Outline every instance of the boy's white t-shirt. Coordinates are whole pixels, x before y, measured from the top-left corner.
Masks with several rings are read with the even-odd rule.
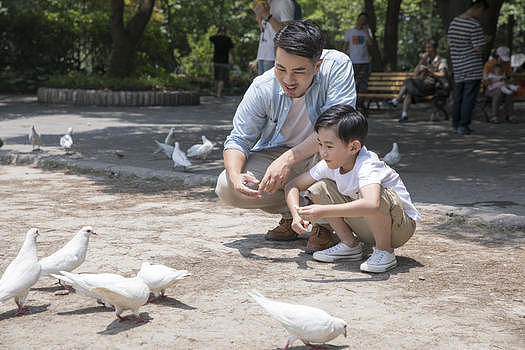
[[[260,34],[257,58],[259,60],[267,60],[271,61],[275,60],[274,37],[276,33],[271,24],[267,22],[263,19],[261,22],[261,26],[262,30]],[[292,21],[294,19],[295,7],[292,0],[269,0],[268,3],[270,7],[270,12],[273,18],[280,22]]]
[[[344,195],[348,196],[355,200],[360,197],[360,188],[370,184],[379,184],[385,188],[391,188],[397,193],[401,200],[404,212],[411,218],[417,221],[422,218],[410,199],[410,195],[406,189],[398,173],[378,158],[377,154],[368,150],[363,146],[358,155],[353,169],[345,174],[341,174],[339,169],[330,169],[324,160],[317,163],[310,171],[310,176],[317,181],[325,178],[333,180],[336,184],[339,192]]]

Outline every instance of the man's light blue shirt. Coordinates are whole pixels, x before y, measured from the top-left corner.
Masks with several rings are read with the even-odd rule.
[[[236,111],[233,121],[233,129],[224,144],[224,149],[235,149],[241,151],[248,157],[249,153],[275,147],[285,146],[281,130],[289,111],[292,99],[285,95],[284,91],[275,76],[273,67],[254,80],[246,92]],[[356,95],[352,63],[347,55],[335,50],[323,50],[321,58],[323,60],[318,73],[314,77],[312,84],[308,89],[305,95],[305,103],[308,116],[313,126],[321,113],[332,106],[338,104],[348,104],[355,108]]]

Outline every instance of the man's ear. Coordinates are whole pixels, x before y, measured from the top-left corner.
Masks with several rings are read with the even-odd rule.
[[[315,65],[315,73],[313,74],[317,74],[319,70],[323,60],[321,58]]]

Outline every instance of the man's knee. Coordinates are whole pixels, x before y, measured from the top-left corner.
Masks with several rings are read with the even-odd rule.
[[[219,175],[215,189],[215,192],[221,201],[225,202],[227,204],[233,205],[234,201],[234,192],[230,182],[229,181],[227,175],[226,170],[222,170],[224,171]]]

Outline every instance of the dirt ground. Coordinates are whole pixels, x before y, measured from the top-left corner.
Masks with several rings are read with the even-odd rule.
[[[99,236],[91,240],[86,261],[75,272],[113,272],[128,276],[135,274],[144,260],[191,271],[192,275],[167,292],[169,298],[141,307],[141,316],[151,319],[149,323],[139,325],[133,321],[117,322],[113,312],[101,308],[93,301],[74,294],[54,295],[59,289],[51,278],[43,278],[30,290],[26,303],[32,311],[31,315],[15,316],[16,307],[12,299],[0,304],[0,348],[19,349],[135,348],[218,349],[271,349],[286,344],[287,331],[249,298],[246,292],[254,287],[269,297],[319,307],[334,315],[345,319],[349,325],[348,339],[341,336],[330,342],[330,349],[402,348],[407,349],[520,349],[525,345],[525,292],[523,288],[525,271],[525,232],[463,222],[462,217],[441,215],[420,207],[424,218],[415,235],[406,245],[396,251],[400,266],[387,273],[372,275],[359,272],[359,262],[329,264],[316,262],[303,252],[307,240],[284,243],[264,241],[264,233],[278,222],[278,217],[262,213],[226,207],[219,203],[211,187],[185,189],[175,182],[140,180],[136,178],[115,178],[22,166],[0,166],[0,272],[4,270],[18,252],[27,228],[39,227],[38,255],[44,257],[58,249],[83,225],[92,225]],[[292,349],[305,349],[298,340]]]

